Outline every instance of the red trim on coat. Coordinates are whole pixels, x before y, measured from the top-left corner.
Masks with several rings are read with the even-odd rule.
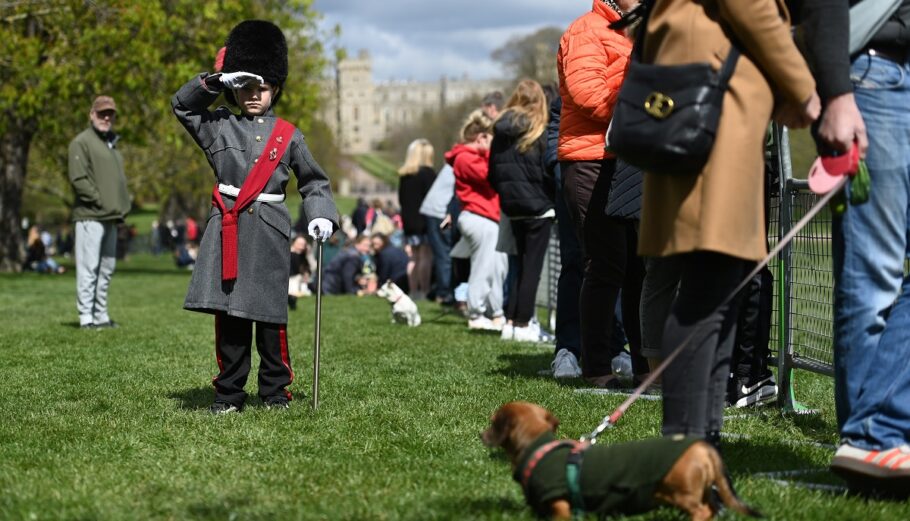
[[[220,349],[221,337],[221,314],[216,312],[215,317],[215,351],[216,359],[219,369],[219,374],[224,373],[224,368]],[[212,379],[213,386],[217,382],[218,375],[215,375]]]
[[[280,349],[282,362],[290,374],[290,379],[289,386],[294,380],[294,374],[291,365],[287,340],[286,324],[282,324],[279,328]],[[285,387],[285,392],[289,401],[292,399],[292,393]]]

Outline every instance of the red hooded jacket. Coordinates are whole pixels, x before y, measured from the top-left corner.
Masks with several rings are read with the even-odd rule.
[[[451,165],[454,171],[456,195],[461,203],[464,210],[490,219],[498,223],[500,219],[500,204],[498,194],[492,187],[488,179],[489,157],[489,149],[480,150],[463,144],[458,144],[445,154],[446,162]]]

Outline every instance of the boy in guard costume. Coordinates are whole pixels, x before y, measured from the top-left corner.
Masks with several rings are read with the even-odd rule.
[[[217,178],[213,193],[211,210],[184,305],[185,309],[215,314],[215,344],[219,373],[213,380],[216,393],[211,412],[217,414],[240,412],[246,398],[244,388],[250,369],[253,328],[260,357],[258,380],[260,397],[267,408],[287,408],[291,395],[287,388],[293,380],[286,335],[288,258],[291,219],[283,202],[290,173],[296,176],[311,237],[325,242],[337,227],[337,213],[327,176],[313,158],[300,131],[273,113],[288,73],[287,44],[281,30],[269,21],[249,20],[236,25],[216,59],[215,74],[201,73],[180,88],[171,101],[175,114],[205,154]],[[240,107],[240,116],[222,106],[211,112],[207,109],[223,91],[227,101]]]

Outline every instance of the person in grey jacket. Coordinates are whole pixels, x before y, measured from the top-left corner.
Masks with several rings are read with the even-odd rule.
[[[75,242],[77,301],[80,329],[99,329],[118,327],[108,314],[108,291],[116,263],[117,226],[129,211],[131,204],[121,155],[116,145],[120,137],[112,131],[117,114],[115,100],[108,96],[99,96],[94,100],[89,114],[91,125],[70,142],[68,154],[68,175],[75,194],[75,201],[72,218],[75,223]]]
[[[213,202],[184,305],[186,309],[216,315],[216,346],[219,371],[213,382],[216,393],[211,412],[217,414],[241,411],[247,396],[243,389],[250,369],[251,346],[254,321],[257,348],[260,355],[259,395],[267,408],[287,408],[291,395],[287,387],[294,381],[287,342],[287,284],[291,220],[283,199],[291,172],[296,176],[311,237],[325,242],[337,228],[337,213],[327,176],[312,157],[300,132],[275,116],[273,110],[287,76],[287,44],[280,29],[267,21],[247,20],[234,27],[227,39],[222,64],[216,63],[216,74],[200,74],[181,87],[172,100],[173,111],[212,165],[217,181]],[[223,92],[228,101],[241,107],[239,116],[223,106],[211,112],[207,108]],[[256,184],[264,170],[268,174],[264,186]]]

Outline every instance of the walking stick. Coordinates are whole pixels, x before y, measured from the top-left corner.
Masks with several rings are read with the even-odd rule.
[[[317,273],[316,296],[315,334],[314,345],[313,383],[312,396],[312,407],[314,410],[318,409],[319,403],[319,377],[320,355],[321,327],[322,303],[322,279],[323,257],[323,242],[319,240],[316,241],[317,251]]]

